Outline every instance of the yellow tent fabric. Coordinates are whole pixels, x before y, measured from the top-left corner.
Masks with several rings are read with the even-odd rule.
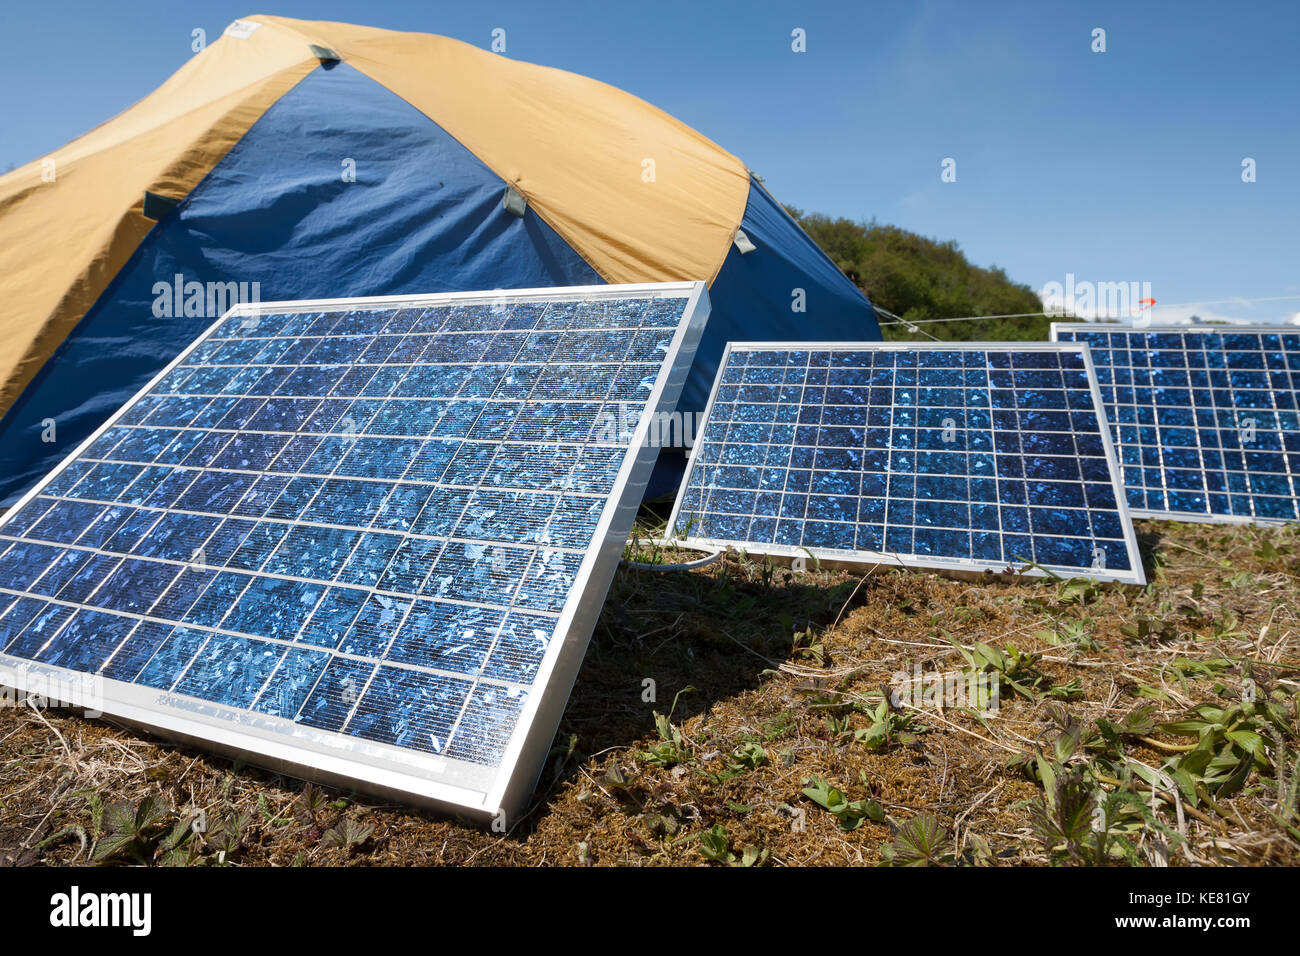
[[[4,334],[0,344],[0,415],[5,412],[128,260],[153,224],[141,214],[146,190],[179,199],[195,187],[269,107],[319,65],[309,45],[323,46],[418,109],[526,197],[531,208],[608,282],[633,282],[715,278],[745,211],[751,181],[743,162],[661,110],[612,86],[560,70],[520,63],[448,38],[332,23],[254,16],[237,22],[258,26],[231,31],[197,55],[160,88],[122,114],[50,155],[0,177],[0,301],[4,302]],[[653,162],[653,178],[645,175],[647,159]]]

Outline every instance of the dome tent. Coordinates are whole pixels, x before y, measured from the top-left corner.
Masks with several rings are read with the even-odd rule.
[[[760,185],[741,161],[693,130],[634,96],[576,74],[514,61],[444,37],[261,16],[240,20],[147,98],[54,153],[0,177],[0,297],[5,334],[0,343],[0,496],[10,505],[217,318],[223,301],[251,288],[262,301],[568,285],[703,279],[710,284],[712,312],[678,408],[703,410],[726,340],[879,339],[872,306]]]

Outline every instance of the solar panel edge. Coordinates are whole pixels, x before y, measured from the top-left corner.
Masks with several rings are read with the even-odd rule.
[[[1220,325],[1201,323],[1180,324],[1151,322],[1145,325],[1118,322],[1100,321],[1055,321],[1049,324],[1054,335],[1055,330],[1117,331],[1164,332],[1205,332],[1229,334],[1237,333],[1252,334],[1262,333],[1279,334],[1300,334],[1300,327],[1262,323]]]
[[[746,350],[843,351],[857,350],[912,351],[919,348],[948,351],[1076,351],[1083,356],[1095,411],[1104,415],[1095,369],[1087,343],[1025,342],[942,342],[920,344],[912,341],[886,342],[793,342],[744,341],[727,343],[711,391],[697,439],[688,459],[685,473],[667,525],[670,536],[678,526],[689,485],[704,444],[702,437],[712,417],[716,400],[733,352]],[[915,558],[884,552],[861,552],[746,542],[747,553],[765,557],[794,558],[809,556],[828,563],[857,564],[881,564],[953,571],[998,570],[972,566],[974,560]],[[1101,581],[1146,585],[1146,577],[1132,524],[1132,516],[1123,494],[1116,494],[1116,510],[1120,518],[1129,565],[1128,571],[1099,569],[1089,576]],[[1118,491],[1124,489],[1108,427],[1099,429],[1112,486]],[[735,541],[689,534],[679,539],[682,543],[712,550],[734,545]],[[1079,574],[1079,569],[1042,565],[1043,570],[1031,567],[1026,573],[1037,577],[1052,573]]]
[[[725,372],[728,367],[733,349],[742,349],[748,347],[753,343],[735,342],[728,341],[724,345],[723,353],[720,357],[716,374],[710,389],[709,396],[697,427],[679,488],[666,523],[667,536],[671,538],[675,533],[684,503],[691,476],[697,464],[703,442],[703,436],[711,419]]]
[[[111,698],[105,694],[111,709],[101,711],[85,707],[87,717],[107,716],[165,739],[304,780],[369,793],[435,809],[489,815],[484,800],[472,800],[469,795],[486,793],[486,783],[480,791],[471,783],[462,786],[395,772],[387,764],[406,763],[409,765],[451,763],[455,761],[423,758],[422,754],[364,739],[341,739],[309,728],[289,738],[271,727],[284,719],[251,714],[252,720],[233,725],[219,716],[223,710],[243,717],[245,712],[200,700],[197,708],[179,715],[175,709],[195,708],[195,700],[174,692],[123,682],[93,674],[114,692]],[[18,659],[0,653],[0,685],[39,695],[49,688],[70,688],[91,675],[41,662]],[[315,745],[346,744],[337,747],[337,754],[311,751],[312,763],[300,759],[304,751],[292,741],[310,738]],[[359,760],[366,761],[367,777],[359,778],[356,773]],[[60,701],[79,706],[84,698]],[[159,709],[156,705],[162,701],[172,709]],[[18,685],[9,684],[11,677],[20,677]]]
[[[301,777],[485,819],[517,809],[533,790],[555,730],[538,717],[552,715],[558,723],[618,561],[656,451],[642,441],[628,449],[598,529],[606,532],[588,552],[601,557],[572,588],[564,609],[573,606],[563,638],[551,641],[548,659],[543,660],[500,763],[492,769],[445,757],[434,757],[378,742],[327,732],[206,701],[93,674],[110,689],[103,713],[164,737]],[[706,284],[698,282],[631,284],[237,304],[221,316],[0,517],[0,533],[12,519],[231,318],[287,312],[387,308],[439,304],[485,304],[505,298],[564,302],[590,298],[681,298],[687,300],[646,408],[653,412],[676,404],[709,313]],[[23,693],[41,693],[53,685],[68,687],[92,674],[0,653],[0,684]],[[387,763],[420,768],[462,766],[471,779],[464,784],[447,784],[423,775],[393,771]],[[149,707],[145,700],[169,698],[190,708],[184,715]],[[583,602],[583,588],[607,573],[599,602]],[[209,709],[242,715],[236,730],[202,713]],[[335,748],[340,756],[310,750],[311,762],[301,762],[304,751],[292,743],[307,739],[318,748]],[[650,415],[645,415],[635,436],[643,439]],[[515,781],[523,766],[526,786]],[[558,693],[549,681],[566,681]],[[366,774],[357,776],[359,758]],[[626,482],[639,476],[640,487]],[[618,539],[618,525],[627,523]]]
[[[1129,561],[1132,574],[1131,578],[1116,577],[1111,580],[1145,586],[1147,582],[1130,510],[1128,506],[1119,459],[1105,415],[1105,408],[1090,347],[1085,343],[1067,343],[1079,347],[1083,357],[1094,408],[1099,420],[1098,433],[1102,443],[1112,486],[1116,492],[1116,507],[1124,532]]]
[[[1219,515],[1206,513],[1162,511],[1134,508],[1130,508],[1130,514],[1136,519],[1181,522],[1197,524],[1238,525],[1258,525],[1264,527],[1280,527],[1290,523],[1287,519],[1268,518],[1237,515]]]
[[[545,659],[534,682],[545,691],[531,696],[519,720],[526,730],[512,739],[502,763],[512,756],[529,769],[504,780],[488,799],[508,815],[516,813],[533,792],[590,641],[591,636],[628,539],[659,450],[646,439],[656,413],[675,410],[711,308],[705,283],[697,282],[693,288],[665,362],[646,405],[648,414],[642,415],[630,439],[616,486],[622,488],[622,495],[608,501],[592,538],[599,543],[588,551],[579,570],[579,578],[601,595],[599,601],[581,599],[583,589],[575,586],[561,613],[555,632],[565,631],[549,663]]]

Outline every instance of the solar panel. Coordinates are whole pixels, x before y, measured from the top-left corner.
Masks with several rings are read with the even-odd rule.
[[[517,808],[531,793],[640,502],[656,450],[644,440],[651,414],[674,406],[709,310],[702,282],[236,306],[3,518],[0,533],[0,682],[26,691],[91,681],[105,713],[295,774],[489,816]]]
[[[1123,497],[1086,346],[1038,343],[917,345],[913,343],[731,344],[722,365],[669,527],[686,543],[709,547],[736,546],[755,554],[800,557],[865,565],[886,563],[946,569],[998,570],[1033,563],[1030,573],[1051,572],[1144,584],[1144,574]]]
[[[1199,326],[1149,329],[1081,323],[1053,323],[1052,340],[1090,344],[1131,510],[1138,516],[1214,522],[1275,522],[1300,519],[1300,412],[1296,401],[1300,382],[1300,334],[1275,327]]]

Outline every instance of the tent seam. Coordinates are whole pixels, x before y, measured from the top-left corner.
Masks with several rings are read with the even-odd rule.
[[[519,185],[503,176],[500,171],[486,161],[459,138],[435,119],[411,101],[386,85],[354,62],[346,59],[346,54],[343,62],[381,88],[406,104],[423,116],[486,168],[501,181],[503,185],[515,189],[528,200],[528,194]],[[552,222],[530,203],[529,208],[540,220],[559,236],[572,251],[607,284],[615,284],[614,279],[603,270],[590,261],[565,232]]]

